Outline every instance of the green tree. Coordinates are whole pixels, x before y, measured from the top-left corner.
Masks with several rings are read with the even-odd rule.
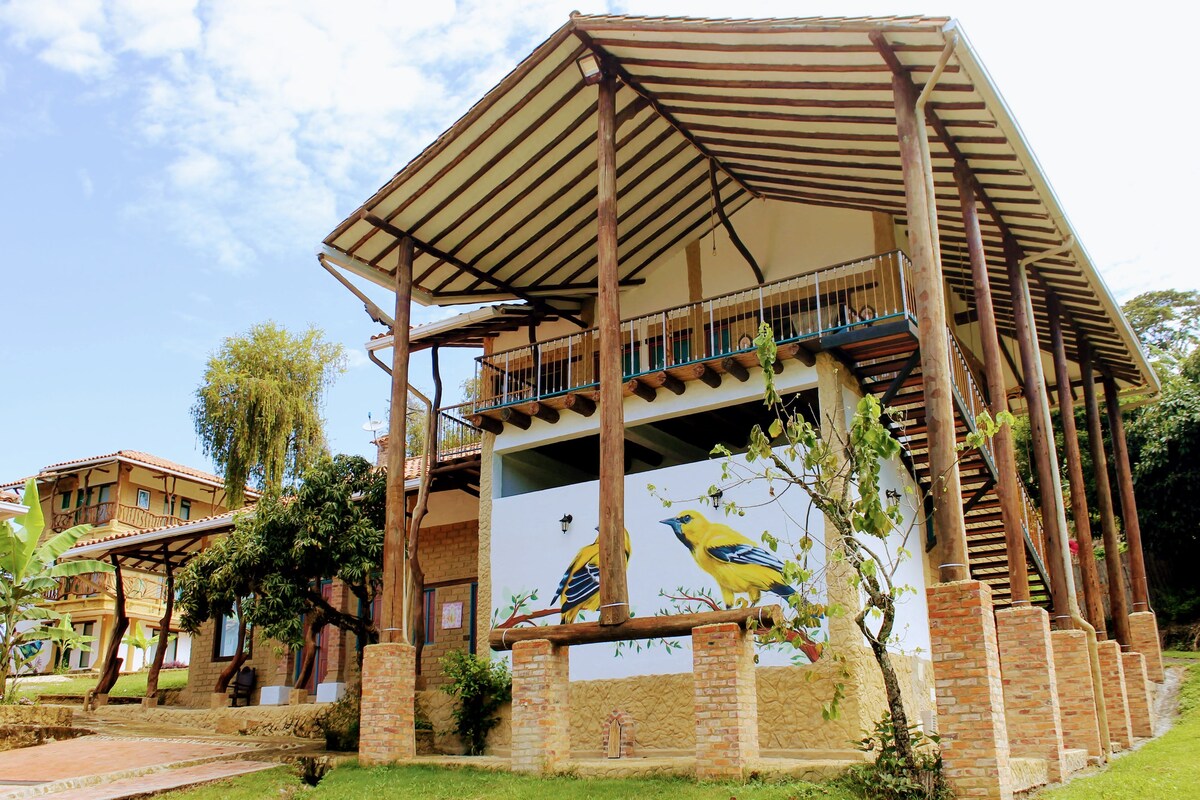
[[[59,585],[60,579],[89,573],[113,571],[109,565],[93,560],[58,562],[58,558],[91,529],[91,525],[80,525],[51,536],[43,543],[38,544],[46,527],[35,479],[30,478],[24,487],[23,502],[30,510],[14,520],[15,526],[9,521],[0,522],[0,700],[11,701],[14,695],[10,674],[17,674],[36,657],[39,648],[32,646],[39,642],[50,641],[61,647],[82,648],[83,643],[75,634],[67,616],[43,605],[48,593]]]
[[[244,334],[226,339],[208,361],[192,412],[195,429],[203,448],[224,476],[229,503],[233,508],[243,503],[246,484],[277,492],[284,482],[297,476],[325,450],[324,423],[321,414],[324,393],[335,378],[346,369],[343,346],[326,341],[322,332],[314,327],[297,336],[270,321],[253,326]]]
[[[253,512],[237,517],[234,531],[194,558],[178,575],[179,603],[184,628],[193,631],[239,606],[242,621],[288,646],[298,648],[305,640],[306,624],[312,637],[327,623],[356,635],[366,644],[379,639],[369,611],[378,591],[377,571],[381,562],[386,501],[386,477],[360,456],[324,456],[303,473],[297,486],[285,488],[281,496],[266,495]],[[332,606],[320,591],[322,581],[341,580],[358,601],[356,609],[348,611]]]
[[[1140,294],[1123,305],[1122,309],[1132,326],[1155,360],[1166,358],[1175,359],[1186,357],[1200,342],[1200,291],[1158,290]]]

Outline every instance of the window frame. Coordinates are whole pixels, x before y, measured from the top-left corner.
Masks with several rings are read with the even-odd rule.
[[[236,620],[240,625],[240,618],[235,614],[222,614],[214,623],[212,662],[225,662],[233,660],[236,654],[222,655],[221,653],[225,630],[225,619]],[[247,623],[246,637],[244,651],[247,661],[252,657],[253,643],[253,627]],[[235,638],[237,629],[236,624],[233,629]]]
[[[138,487],[136,497],[136,507],[149,511],[152,498],[150,490],[141,488]]]

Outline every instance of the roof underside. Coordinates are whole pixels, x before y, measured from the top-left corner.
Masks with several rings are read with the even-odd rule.
[[[716,159],[719,198],[730,214],[756,198],[886,212],[904,225],[906,213],[891,83],[894,65],[906,70],[918,88],[925,84],[946,44],[951,23],[947,18],[724,20],[576,16],[547,40],[464,116],[324,240],[362,275],[390,288],[401,234],[417,241],[413,281],[420,298],[441,305],[518,297],[542,303],[596,291],[596,91],[584,86],[574,61],[591,48],[612,64],[623,82],[617,96],[620,277],[635,283],[655,261],[711,229],[714,214],[708,161]],[[973,307],[974,301],[962,219],[952,172],[957,158],[964,159],[977,179],[983,229],[1000,327],[1011,336],[1013,323],[1002,247],[1006,234],[1028,255],[1056,247],[1073,231],[1003,102],[960,31],[958,46],[930,98],[930,141],[946,280]],[[1068,355],[1079,362],[1079,336],[1086,338],[1102,367],[1129,386],[1157,385],[1135,338],[1080,244],[1031,268],[1034,309],[1043,341],[1049,342],[1048,293],[1063,304]],[[871,36],[883,35],[883,51]]]

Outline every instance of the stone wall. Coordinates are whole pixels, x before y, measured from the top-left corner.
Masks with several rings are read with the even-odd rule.
[[[72,724],[73,712],[72,708],[61,706],[26,705],[0,705],[0,725],[36,725],[56,727],[68,727]]]

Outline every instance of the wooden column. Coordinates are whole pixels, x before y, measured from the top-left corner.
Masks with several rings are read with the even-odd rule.
[[[1104,544],[1111,614],[1116,638],[1123,646],[1131,643],[1129,627],[1128,613],[1119,548],[1119,535],[1117,530],[1108,471],[1099,406],[1096,394],[1094,371],[1089,353],[1082,365],[1083,389],[1087,414],[1089,437]]]
[[[1057,299],[1052,299],[1048,309],[1060,416],[1071,496],[1071,509],[1079,551],[1086,619],[1095,629],[1099,638],[1104,639],[1106,629],[1100,590],[1098,571],[1093,553],[1093,545],[1082,463],[1062,325],[1062,309]]]
[[[1056,624],[1059,628],[1070,628],[1071,605],[1068,578],[1062,556],[1066,526],[1056,448],[1051,430],[1049,403],[1026,271],[1011,243],[1006,248],[1006,265],[1010,282],[1014,319],[1024,376],[1023,386],[1030,422],[1031,441],[1040,490],[1042,524],[1046,534],[1046,565],[1049,573],[1051,594]]]
[[[110,561],[114,569],[113,576],[115,600],[115,614],[113,627],[107,645],[105,657],[97,684],[93,691],[93,695],[107,695],[118,680],[123,660],[121,656],[122,640],[128,629],[130,621],[126,611],[126,597],[121,566],[116,556],[112,554]]]
[[[925,120],[918,120],[915,112],[916,92],[907,74],[892,79],[899,138],[917,309],[923,387],[926,407],[934,518],[940,582],[964,581],[970,578],[958,461],[944,291],[939,252],[933,243],[937,220],[931,214],[926,191],[926,173],[930,168],[920,146],[918,127]]]
[[[984,374],[993,418],[1009,410],[1002,369],[1000,344],[990,283],[979,224],[973,183],[967,165],[961,161],[954,169],[962,211],[972,273],[984,361]],[[994,461],[999,474],[997,487],[1005,533],[1012,605],[1028,604],[1030,600],[1023,522],[1022,503],[1011,427],[1005,425],[993,439]]]
[[[164,613],[160,623],[158,636],[159,640],[152,663],[147,675],[147,688],[145,694],[146,698],[157,698],[159,677],[169,642],[170,624],[174,609],[174,568],[170,558],[169,548],[165,543],[162,548],[165,571],[164,596],[165,602]]]
[[[406,421],[408,388],[410,311],[412,287],[413,241],[405,236],[400,241],[395,276],[395,304],[393,334],[389,436],[387,455],[386,517],[382,572],[380,641],[384,643],[406,643],[403,626],[404,615],[404,593],[406,582],[406,509],[404,489],[407,426]]]
[[[1127,443],[1116,383],[1109,375],[1104,379],[1105,401],[1110,427],[1121,508],[1130,558],[1131,589],[1134,612],[1150,611],[1144,556]]]
[[[600,623],[607,625],[617,625],[629,619],[628,598],[624,549],[624,436],[620,318],[619,310],[615,111],[617,86],[615,76],[606,73],[598,85],[597,121],[598,131],[597,180],[598,207],[597,228],[598,290],[600,444],[599,501]]]

